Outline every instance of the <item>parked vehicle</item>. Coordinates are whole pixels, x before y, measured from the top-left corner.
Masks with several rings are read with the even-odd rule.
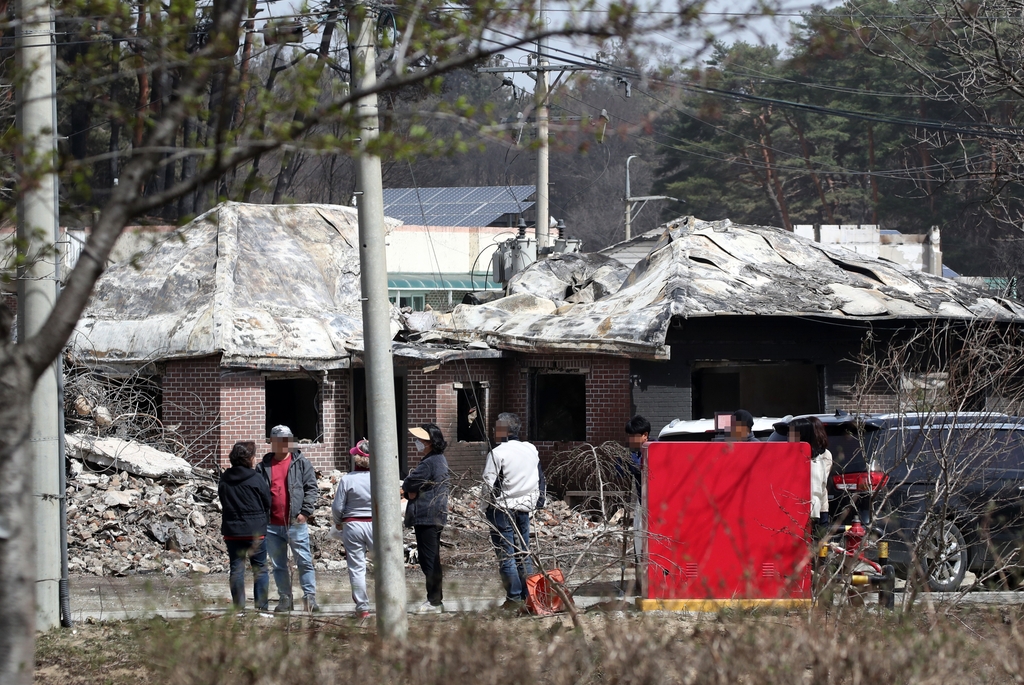
[[[827,430],[834,468],[830,480],[830,511],[842,522],[857,519],[879,539],[889,541],[889,558],[905,576],[915,558],[927,575],[930,588],[938,592],[958,589],[968,569],[982,573],[1007,560],[1024,540],[1024,418],[990,413],[926,414],[872,414],[854,415],[838,412],[833,415],[817,415]],[[788,420],[778,422],[769,441],[786,441]],[[1015,565],[1024,566],[1020,558]]]
[[[675,419],[663,428],[658,435],[658,441],[710,441],[716,439],[715,419],[680,420]],[[768,438],[773,432],[775,424],[782,420],[778,417],[755,417],[752,429],[754,436],[762,440]]]

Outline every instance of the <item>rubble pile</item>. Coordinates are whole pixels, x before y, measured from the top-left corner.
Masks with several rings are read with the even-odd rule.
[[[624,513],[620,508],[610,516],[607,523],[600,521],[598,517],[573,509],[565,501],[548,498],[544,509],[534,512],[531,523],[531,538],[537,540],[541,547],[542,553],[553,549],[563,551],[578,550],[611,527],[621,527]],[[456,490],[450,498],[448,524],[443,542],[451,546],[446,562],[450,560],[455,566],[469,566],[478,563],[493,564],[493,552],[489,544],[490,527],[483,515],[479,485],[469,488]],[[614,546],[610,538],[606,540],[602,537],[598,544],[602,546]]]
[[[102,442],[94,453],[82,440],[68,440],[69,475],[67,485],[69,566],[70,572],[114,576],[159,573],[170,576],[227,572],[226,553],[220,531],[221,517],[215,472],[193,467],[184,473],[175,457],[163,469],[159,454],[148,454],[144,471],[123,456],[133,452]],[[458,489],[451,495],[449,521],[445,536],[446,562],[461,567],[492,564],[493,556],[489,541],[489,527],[480,508],[480,488]],[[557,500],[553,500],[535,514],[531,532],[544,548],[570,549],[581,545],[610,525],[618,525],[622,512],[617,512],[605,525]],[[333,493],[343,473],[336,471],[318,478],[320,496],[314,517],[310,521],[310,537],[317,571],[343,571],[346,567],[341,543],[329,537]],[[407,542],[413,542],[413,532],[406,530]]]
[[[186,477],[176,471],[173,475],[137,476],[117,468],[121,462],[106,466],[69,457],[70,473],[67,483],[69,570],[74,573],[114,576],[159,573],[171,576],[192,573],[219,573],[227,571],[226,551],[220,532],[221,519],[216,477],[212,471],[194,467]],[[346,569],[340,543],[329,538],[330,512],[334,487],[341,474],[335,470],[330,476],[319,479],[320,499],[309,529],[317,571],[337,571]],[[68,451],[79,456],[83,453]]]

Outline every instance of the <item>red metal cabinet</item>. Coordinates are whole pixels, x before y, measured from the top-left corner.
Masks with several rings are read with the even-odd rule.
[[[646,581],[643,596],[648,608],[670,608],[664,600],[805,600],[810,598],[810,446],[802,443],[718,442],[648,443],[644,460],[644,493]]]

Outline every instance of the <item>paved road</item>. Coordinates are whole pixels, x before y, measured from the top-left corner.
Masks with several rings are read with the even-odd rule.
[[[109,621],[154,617],[184,618],[200,613],[224,613],[231,610],[226,573],[213,575],[170,578],[163,576],[113,578],[109,577],[76,576],[71,579],[71,611],[73,620],[80,621],[87,619]],[[445,581],[445,607],[447,612],[479,612],[496,608],[503,600],[503,590],[496,573],[475,571],[450,574]],[[354,611],[346,573],[321,573],[317,575],[319,604],[326,615],[348,615]],[[963,593],[931,593],[917,597],[918,605],[928,600],[942,605],[957,601],[977,605],[1024,605],[1024,592],[988,591],[980,590]],[[581,609],[617,597],[618,573],[608,573],[599,580],[575,592],[576,603]],[[423,601],[425,594],[422,574],[416,569],[407,569],[406,585],[410,612]],[[896,605],[902,604],[905,596],[899,588],[895,596]],[[271,608],[277,601],[276,589],[271,581]],[[373,598],[373,583],[370,579],[368,592]],[[296,583],[295,594],[301,594]]]
[[[199,613],[215,613],[231,611],[227,574],[170,578],[161,575],[124,577],[73,576],[70,583],[72,621],[89,619],[108,621],[162,616],[166,618],[183,618]],[[497,607],[504,599],[504,592],[497,573],[482,572],[451,574],[445,579],[445,609],[449,612],[484,611]],[[322,573],[317,573],[318,601],[324,613],[330,615],[351,614],[356,609],[350,598],[350,588],[346,573]],[[408,569],[406,577],[406,589],[411,612],[426,598],[422,573],[417,569]],[[615,592],[612,582],[605,582],[577,595],[577,606],[586,607],[612,597]],[[271,580],[270,605],[272,609],[278,598],[276,588]],[[372,580],[368,579],[368,593],[372,599],[374,591]],[[295,595],[302,596],[296,581],[294,589]]]

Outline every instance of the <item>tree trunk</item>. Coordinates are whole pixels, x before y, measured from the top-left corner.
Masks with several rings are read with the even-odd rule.
[[[35,568],[32,464],[24,448],[27,443],[30,420],[29,412],[30,404],[25,398],[31,395],[34,385],[34,378],[22,355],[18,355],[9,341],[0,345],[0,467],[4,476],[0,481],[0,566],[3,576],[0,589],[0,682],[13,685],[28,685],[33,683],[35,623]],[[8,332],[4,340],[11,340]]]
[[[67,343],[114,246],[129,219],[147,210],[140,194],[147,179],[158,167],[161,156],[140,146],[121,173],[122,180],[113,190],[84,246],[81,255],[40,331],[26,340],[13,343],[10,336],[11,317],[8,308],[0,306],[0,474],[0,579],[0,682],[4,685],[32,685],[34,674],[35,604],[34,532],[32,462],[25,448],[29,437],[30,403],[26,401],[40,376],[52,364]],[[151,122],[145,141],[149,149],[162,147],[173,137],[187,114],[187,105],[209,84],[210,70],[200,66],[181,90],[179,98],[165,108],[160,118]],[[226,0],[216,6],[215,29],[227,39],[212,44],[200,64],[213,63],[233,54],[220,47],[236,37],[242,8],[242,0]]]
[[[811,173],[811,177],[815,187],[826,218],[830,224],[834,223],[832,208],[827,201],[818,174],[814,172],[812,163],[810,157],[810,152],[809,145],[801,125],[795,117],[791,119],[787,115],[786,119],[790,126],[798,135],[802,151],[802,155],[805,161],[805,165]]]

